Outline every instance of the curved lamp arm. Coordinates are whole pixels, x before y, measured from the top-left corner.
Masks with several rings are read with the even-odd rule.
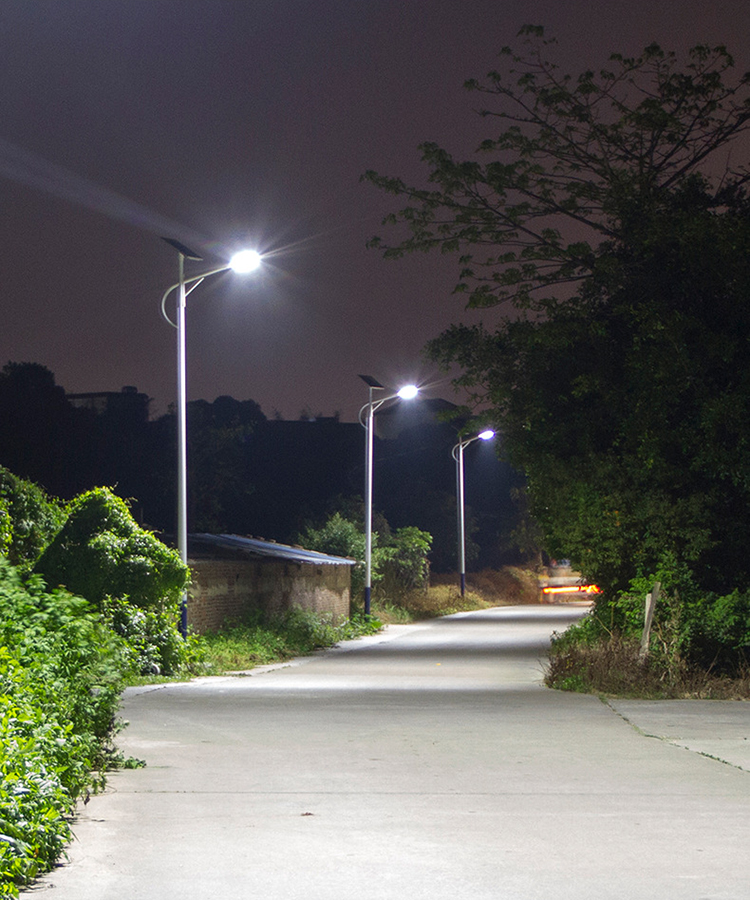
[[[192,292],[204,279],[218,273],[231,269],[232,265],[226,264],[224,265],[186,279],[182,282],[178,282],[169,287],[165,292],[162,298],[161,305],[161,311],[164,318],[171,326],[177,328],[177,324],[170,319],[166,311],[166,301],[170,293],[184,285],[185,287],[190,286],[185,292],[185,296]]]
[[[495,431],[491,429],[487,429],[470,438],[459,441],[452,449],[452,456],[457,462],[460,452],[476,440],[489,440],[495,437]]]
[[[397,393],[386,397],[381,398],[377,401],[369,402],[363,405],[359,412],[358,417],[359,422],[362,427],[367,428],[366,416],[363,414],[373,415],[385,402],[398,396]]]
[[[360,410],[358,416],[359,422],[363,427],[367,427],[363,414],[368,410],[368,416],[373,415],[386,402],[393,399],[402,399],[407,400],[415,398],[419,394],[419,389],[414,385],[406,385],[395,392],[378,399],[377,401],[373,401],[371,392],[371,399]],[[378,388],[371,386],[371,391]]]
[[[173,327],[178,328],[177,324],[170,319],[166,311],[166,300],[171,292],[181,287],[190,289],[185,290],[185,297],[190,293],[205,279],[211,276],[231,269],[240,274],[246,274],[256,269],[261,264],[262,256],[254,250],[242,250],[235,254],[229,262],[209,270],[181,280],[168,288],[162,297],[161,309],[164,319]],[[198,255],[189,255],[192,251],[172,241],[166,241],[176,248],[183,258],[194,259],[199,259]]]

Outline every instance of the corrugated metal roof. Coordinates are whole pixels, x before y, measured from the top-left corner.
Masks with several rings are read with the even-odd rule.
[[[228,534],[219,534],[197,533],[189,535],[189,542],[197,542],[222,549],[236,550],[256,555],[287,560],[300,563],[323,565],[347,565],[352,566],[356,564],[356,560],[350,558],[327,555],[319,552],[268,541]]]

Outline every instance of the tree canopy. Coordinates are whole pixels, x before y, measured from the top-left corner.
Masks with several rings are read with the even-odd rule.
[[[488,105],[479,112],[494,131],[465,162],[431,142],[420,147],[428,172],[426,187],[412,187],[399,179],[370,172],[364,177],[408,204],[385,220],[399,232],[395,241],[372,240],[389,257],[434,249],[457,255],[459,292],[466,294],[470,308],[503,307],[499,326],[455,325],[429,344],[428,355],[447,366],[459,365],[458,385],[468,391],[472,404],[489,406],[500,420],[510,461],[526,472],[532,512],[542,526],[549,552],[566,556],[610,592],[625,588],[633,577],[655,572],[667,557],[687,569],[703,590],[727,591],[750,574],[744,544],[750,522],[750,431],[745,413],[750,395],[750,209],[745,188],[750,172],[739,162],[748,155],[745,134],[750,126],[750,75],[735,75],[734,62],[724,47],[695,46],[684,61],[653,43],[635,58],[614,54],[602,69],[569,76],[554,65],[555,45],[538,26],[522,29],[523,52],[501,51],[502,68],[466,85]]]
[[[562,73],[550,58],[556,41],[545,39],[541,26],[524,27],[524,56],[503,47],[504,70],[491,71],[484,81],[468,80],[465,86],[491,104],[478,113],[500,132],[478,144],[476,159],[461,162],[435,143],[421,144],[422,160],[430,169],[427,188],[409,187],[399,178],[367,172],[364,177],[389,192],[408,198],[409,205],[386,219],[386,223],[406,225],[407,237],[393,245],[374,237],[371,243],[393,258],[416,249],[460,253],[462,267],[457,290],[469,293],[469,306],[483,307],[507,300],[522,308],[555,309],[560,295],[543,293],[550,286],[577,285],[595,276],[606,281],[624,275],[613,256],[637,239],[644,214],[658,213],[673,192],[691,183],[698,192],[704,189],[717,207],[734,196],[748,178],[747,170],[727,171],[726,152],[732,141],[748,129],[750,114],[750,72],[727,84],[735,62],[724,47],[697,46],[690,51],[688,63],[680,70],[677,55],[652,43],[635,59],[613,53],[606,68],[574,76]],[[712,163],[720,180],[712,192],[706,176]]]

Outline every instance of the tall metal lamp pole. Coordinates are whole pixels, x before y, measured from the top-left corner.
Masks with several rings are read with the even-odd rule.
[[[162,239],[178,252],[178,282],[168,288],[162,297],[161,306],[162,315],[177,332],[177,542],[180,558],[186,565],[188,560],[187,539],[187,420],[186,381],[186,297],[207,277],[230,269],[239,273],[247,273],[260,266],[261,258],[257,252],[250,250],[241,251],[233,256],[229,263],[186,278],[184,269],[186,260],[200,261],[203,257],[178,241],[168,238]],[[187,592],[183,592],[180,605],[180,631],[183,637],[187,637]],[[166,311],[165,303],[169,295],[177,290],[176,307],[176,321],[172,321]]]
[[[404,386],[398,392],[382,397],[375,401],[373,392],[385,390],[384,386],[371,376],[367,375],[358,376],[368,385],[369,393],[369,401],[360,409],[359,420],[366,431],[365,454],[365,572],[364,609],[365,615],[369,615],[371,608],[372,564],[372,489],[374,414],[386,401],[397,398],[404,399],[412,399],[418,395],[418,388],[413,385]]]
[[[461,440],[453,447],[452,455],[456,463],[457,503],[458,547],[458,563],[460,579],[460,591],[462,598],[465,594],[466,573],[465,556],[465,510],[464,487],[464,449],[476,440],[489,440],[495,437],[495,432],[490,428],[470,438]]]

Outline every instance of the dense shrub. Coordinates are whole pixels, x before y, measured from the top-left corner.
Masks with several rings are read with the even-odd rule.
[[[365,554],[365,536],[360,526],[338,512],[334,512],[319,529],[309,525],[300,535],[298,541],[307,548],[331,555],[355,559],[358,563],[352,568],[351,585],[351,597],[358,597],[364,592],[365,574],[364,566]],[[380,577],[373,566],[373,583]],[[373,548],[377,547],[377,534],[373,533]]]
[[[700,646],[702,655],[705,660],[731,657],[735,662],[746,663],[750,649],[750,590],[738,590],[727,595],[716,597],[709,595],[704,606],[699,605],[690,610],[691,618],[695,621],[696,643]]]
[[[179,634],[177,617],[178,607],[173,604],[166,608],[144,609],[132,603],[126,598],[105,598],[102,609],[104,622],[118,635],[126,641],[135,670],[141,674],[175,674],[193,652],[194,636],[189,636],[187,641]]]
[[[99,488],[80,495],[70,504],[68,520],[40,557],[34,569],[50,584],[61,584],[85,598],[101,611],[113,631],[127,640],[139,671],[144,674],[175,674],[189,649],[180,639],[178,632],[178,604],[189,575],[177,552],[164,545],[151,533],[140,528],[132,517],[126,503],[107,489]]]
[[[377,566],[381,579],[376,593],[390,599],[397,600],[404,595],[415,590],[426,590],[429,584],[430,568],[428,555],[432,544],[432,535],[413,526],[407,526],[397,530],[377,552]]]
[[[25,566],[33,565],[44,548],[53,538],[64,524],[66,514],[61,503],[48,497],[38,485],[22,479],[0,466],[0,554],[6,555],[12,564]]]
[[[145,608],[153,607],[166,601],[177,601],[187,581],[188,571],[177,553],[164,545],[151,533],[138,526],[124,501],[105,488],[98,488],[80,495],[70,504],[68,517],[63,527],[42,554],[35,568],[51,584],[62,584],[100,608],[107,596],[128,597],[135,605]]]
[[[68,820],[79,797],[103,784],[103,773],[113,759],[112,739],[115,733],[118,698],[129,657],[123,642],[107,628],[85,600],[58,589],[48,593],[39,577],[24,583],[18,570],[0,558],[0,895],[12,895],[24,884],[54,864],[70,835]]]
[[[600,596],[591,614],[553,640],[548,683],[552,686],[617,692],[613,686],[619,680],[630,685],[629,692],[633,694],[639,681],[643,691],[654,693],[653,685],[658,682],[661,694],[678,696],[695,693],[708,675],[725,678],[745,677],[750,661],[750,590],[737,590],[724,596],[700,590],[687,567],[676,564],[673,556],[665,556],[659,569],[651,576],[634,579],[629,590],[621,592],[614,597]],[[641,649],[646,597],[657,581],[660,585],[648,646]]]
[[[402,527],[392,534],[387,522],[380,517],[380,531],[373,530],[372,538],[371,580],[374,594],[395,598],[415,589],[424,589],[428,586],[430,569],[428,556],[432,542],[432,535],[413,526]],[[365,535],[359,522],[355,522],[338,512],[334,512],[320,528],[308,527],[297,539],[306,547],[325,553],[356,559],[357,563],[352,570],[351,594],[353,598],[359,597],[364,593],[365,571]]]

